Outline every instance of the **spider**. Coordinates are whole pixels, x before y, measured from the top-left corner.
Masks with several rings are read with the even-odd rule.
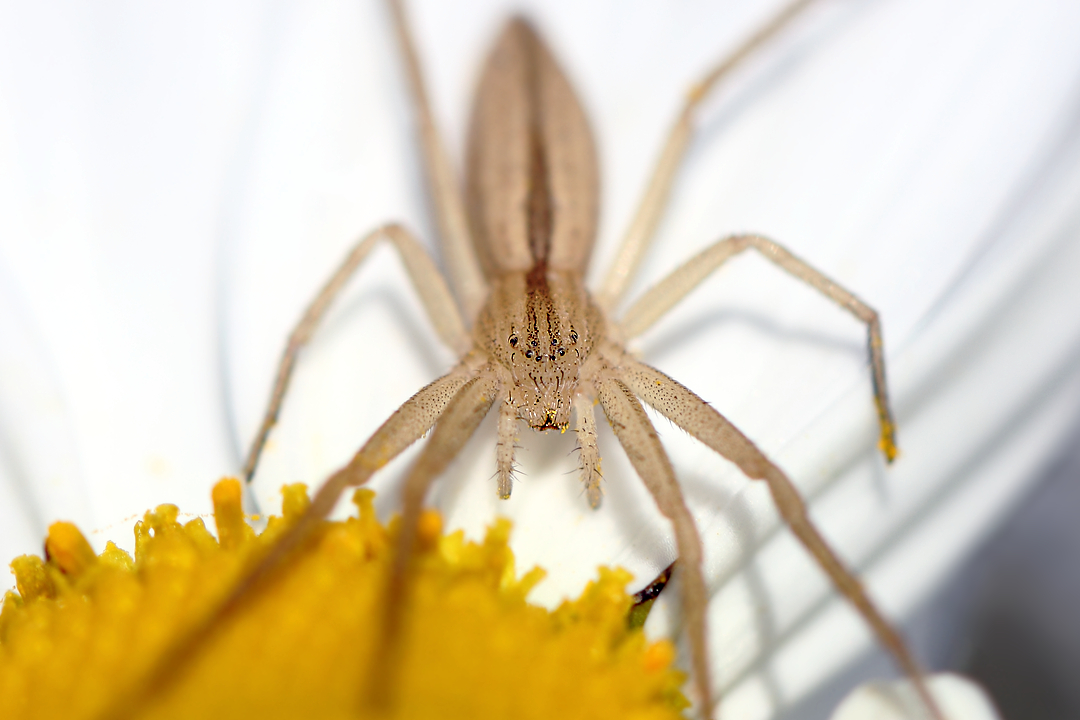
[[[571,85],[537,31],[522,17],[509,21],[496,40],[482,71],[470,126],[465,181],[460,187],[434,122],[418,58],[399,0],[389,2],[417,111],[421,144],[447,270],[445,277],[415,237],[400,224],[387,224],[365,235],[321,289],[288,339],[265,415],[244,464],[243,475],[250,483],[279,412],[298,358],[333,301],[376,244],[387,242],[396,249],[438,337],[460,357],[452,369],[409,398],[315,494],[309,511],[235,589],[219,610],[167,655],[146,688],[165,681],[165,671],[196,651],[202,640],[250,594],[252,588],[274,574],[320,519],[330,512],[345,489],[367,483],[375,472],[426,434],[431,434],[404,480],[401,532],[386,592],[381,645],[387,658],[368,685],[374,702],[389,702],[396,644],[409,589],[408,566],[422,506],[429,489],[491,411],[497,415],[496,480],[498,496],[508,498],[513,490],[515,442],[519,429],[573,431],[580,451],[580,477],[588,503],[597,509],[602,499],[596,408],[600,409],[659,509],[673,524],[681,577],[681,600],[699,706],[707,718],[714,707],[706,639],[706,591],[702,570],[702,543],[670,462],[642,402],[736,465],[749,479],[765,481],[784,521],[895,657],[935,716],[941,717],[922,680],[922,672],[900,636],[818,532],[790,478],[727,419],[684,385],[629,354],[625,344],[645,331],[730,258],[750,249],[851,313],[866,326],[882,452],[890,463],[897,453],[889,404],[879,317],[865,302],[772,240],[757,234],[734,235],[717,241],[671,273],[617,317],[614,312],[647,249],[693,131],[698,107],[718,82],[813,1],[798,0],[786,7],[692,88],[667,139],[643,199],[602,285],[592,292],[583,283],[596,232],[599,201],[595,147],[588,121]]]

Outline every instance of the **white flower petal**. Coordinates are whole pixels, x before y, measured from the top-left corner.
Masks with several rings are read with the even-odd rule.
[[[925,708],[921,706],[910,682],[900,681],[892,683],[869,684],[858,687],[843,701],[830,720],[920,720],[925,717]],[[999,716],[990,698],[978,685],[958,675],[942,674],[928,677],[928,686],[948,720],[998,720]]]

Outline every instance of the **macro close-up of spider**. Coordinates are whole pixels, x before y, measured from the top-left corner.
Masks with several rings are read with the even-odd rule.
[[[601,462],[594,406],[600,407],[660,511],[673,524],[681,574],[682,603],[699,703],[707,717],[713,704],[708,655],[701,540],[669,460],[639,399],[737,466],[746,476],[766,482],[783,519],[889,648],[935,716],[942,717],[923,682],[922,672],[900,637],[810,521],[804,503],[790,479],[722,415],[678,382],[632,357],[622,344],[643,332],[733,255],[752,249],[847,310],[866,325],[883,454],[891,462],[897,453],[885,377],[883,344],[878,314],[854,295],[767,237],[745,234],[723,238],[661,281],[618,320],[609,316],[644,255],[692,133],[698,104],[741,60],[793,18],[807,3],[788,6],[694,87],[666,143],[643,201],[599,293],[594,298],[584,286],[598,215],[598,176],[592,131],[572,88],[536,31],[524,19],[512,19],[499,36],[483,70],[469,134],[468,165],[464,191],[457,184],[432,116],[418,60],[400,4],[393,4],[395,24],[418,109],[421,143],[450,276],[444,277],[412,235],[398,224],[379,227],[361,241],[311,304],[289,339],[265,415],[242,475],[250,482],[267,437],[278,417],[296,359],[330,305],[378,240],[394,244],[442,342],[460,354],[459,364],[398,408],[348,464],[334,473],[316,494],[307,515],[316,520],[328,514],[346,488],[360,485],[429,430],[433,433],[405,479],[399,554],[386,597],[385,643],[394,644],[407,591],[408,561],[427,490],[466,444],[490,410],[497,414],[497,495],[511,497],[519,426],[565,432],[573,419],[585,495],[594,510],[601,505]]]
[[[292,564],[294,553],[351,487],[372,484],[378,514],[401,513],[387,582],[371,624],[386,661],[357,693],[389,692],[411,592],[410,563],[424,506],[434,503],[450,526],[476,538],[497,514],[514,520],[513,548],[521,568],[542,565],[550,575],[529,597],[549,607],[581,588],[601,564],[626,566],[640,589],[674,560],[677,568],[644,630],[677,640],[696,717],[812,717],[873,677],[907,675],[909,716],[953,717],[927,690],[925,671],[967,667],[947,650],[963,644],[960,620],[929,636],[931,599],[1022,495],[1075,418],[1077,318],[1068,308],[1076,256],[1077,138],[1068,100],[1080,77],[1080,58],[1050,8],[1018,19],[1005,1],[964,26],[962,2],[927,21],[925,6],[824,1],[662,9],[658,6],[514,9],[483,2],[471,13],[425,3],[298,5],[231,16],[205,37],[203,14],[171,30],[214,39],[200,72],[218,79],[219,122],[194,114],[173,129],[181,138],[195,126],[224,155],[174,182],[199,188],[214,167],[194,246],[176,257],[116,241],[97,257],[76,219],[44,236],[74,239],[63,257],[9,241],[3,246],[8,367],[44,369],[0,387],[8,554],[32,551],[44,526],[59,515],[99,529],[95,547],[128,531],[123,518],[167,500],[205,513],[208,477],[239,473],[249,512],[276,511],[281,485],[302,480],[315,490],[310,509],[154,667],[146,692],[164,686],[226,621]],[[94,216],[95,232],[133,238],[162,218],[147,211],[137,222]],[[94,283],[82,308],[58,309],[86,273]],[[123,459],[106,437],[126,427],[139,459]],[[196,299],[180,310],[169,304],[196,275]],[[23,203],[10,222],[26,235],[37,225]],[[125,322],[86,320],[97,307],[116,308]],[[81,365],[55,359],[72,343],[82,343]],[[914,49],[906,58],[889,40],[905,33]],[[58,438],[58,452],[37,451],[44,432]],[[46,270],[70,285],[50,296]],[[124,380],[137,401],[105,392]],[[43,167],[65,168],[61,143]],[[139,269],[143,260],[165,271],[155,278]],[[940,42],[963,25],[964,42]]]

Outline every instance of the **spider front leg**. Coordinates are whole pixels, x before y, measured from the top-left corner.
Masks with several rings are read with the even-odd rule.
[[[576,421],[575,431],[580,455],[579,460],[582,481],[589,504],[594,510],[600,506],[602,498],[601,479],[601,459],[598,447],[593,398],[581,392],[574,396],[573,404]]]
[[[888,398],[880,320],[876,311],[852,293],[777,243],[759,235],[745,234],[722,239],[690,259],[647,292],[631,306],[619,323],[626,340],[642,334],[732,256],[751,248],[779,267],[817,290],[867,325],[874,397],[880,424],[879,447],[889,463],[896,458],[895,426]]]
[[[707,646],[706,617],[707,596],[702,567],[702,543],[692,517],[686,505],[670,461],[651,422],[631,389],[621,380],[603,371],[594,382],[598,397],[611,426],[631,463],[654,499],[662,514],[672,522],[682,571],[682,603],[691,651],[691,663],[698,691],[702,715],[707,720],[712,717],[713,705]]]
[[[413,235],[400,225],[390,224],[373,231],[356,244],[310,304],[290,335],[278,365],[276,376],[269,402],[259,429],[251,446],[242,470],[243,479],[250,484],[271,429],[276,423],[300,351],[309,341],[331,304],[379,241],[388,240],[396,249],[431,321],[441,340],[461,356],[471,348],[471,340],[445,280],[437,267]]]
[[[293,553],[309,536],[320,520],[328,515],[346,488],[365,484],[373,474],[427,432],[443,414],[465,386],[477,376],[478,369],[471,356],[447,374],[424,387],[393,413],[363,446],[346,466],[336,472],[320,487],[306,511],[275,543],[264,556],[241,573],[229,593],[198,622],[162,653],[144,677],[100,716],[101,720],[123,720],[137,715],[143,701],[163,692],[182,676],[184,668],[194,660],[210,638],[230,621],[236,612],[259,596],[260,588],[282,570]]]
[[[500,499],[508,499],[511,495],[515,470],[514,453],[516,448],[518,424],[517,410],[512,403],[507,401],[502,403],[499,409],[497,432],[496,457],[497,477],[497,491]]]
[[[829,576],[839,591],[852,603],[873,629],[882,645],[892,654],[905,674],[911,678],[921,698],[936,720],[943,720],[943,716],[926,685],[923,671],[908,648],[900,634],[878,609],[859,581],[827,543],[808,516],[807,507],[791,480],[730,422],[697,395],[667,375],[624,354],[617,362],[621,380],[657,411],[719,454],[732,462],[749,478],[766,482],[781,516],[794,534]]]
[[[404,483],[402,515],[387,588],[383,602],[385,613],[379,631],[382,637],[376,645],[377,653],[367,683],[367,698],[374,707],[386,709],[392,701],[400,661],[402,622],[408,600],[408,567],[415,545],[422,504],[432,483],[457,455],[487,414],[500,392],[500,380],[490,366],[461,387],[437,423],[430,439],[410,471]]]

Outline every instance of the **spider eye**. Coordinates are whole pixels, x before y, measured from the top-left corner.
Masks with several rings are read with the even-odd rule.
[[[509,339],[509,343],[511,347],[516,347],[516,346],[518,342],[518,338],[516,335],[512,335]]]
[[[525,352],[525,356],[528,358],[532,358],[534,354],[533,350],[530,349]]]
[[[565,356],[565,349],[563,348],[559,348],[558,350],[558,354],[560,357]]]

